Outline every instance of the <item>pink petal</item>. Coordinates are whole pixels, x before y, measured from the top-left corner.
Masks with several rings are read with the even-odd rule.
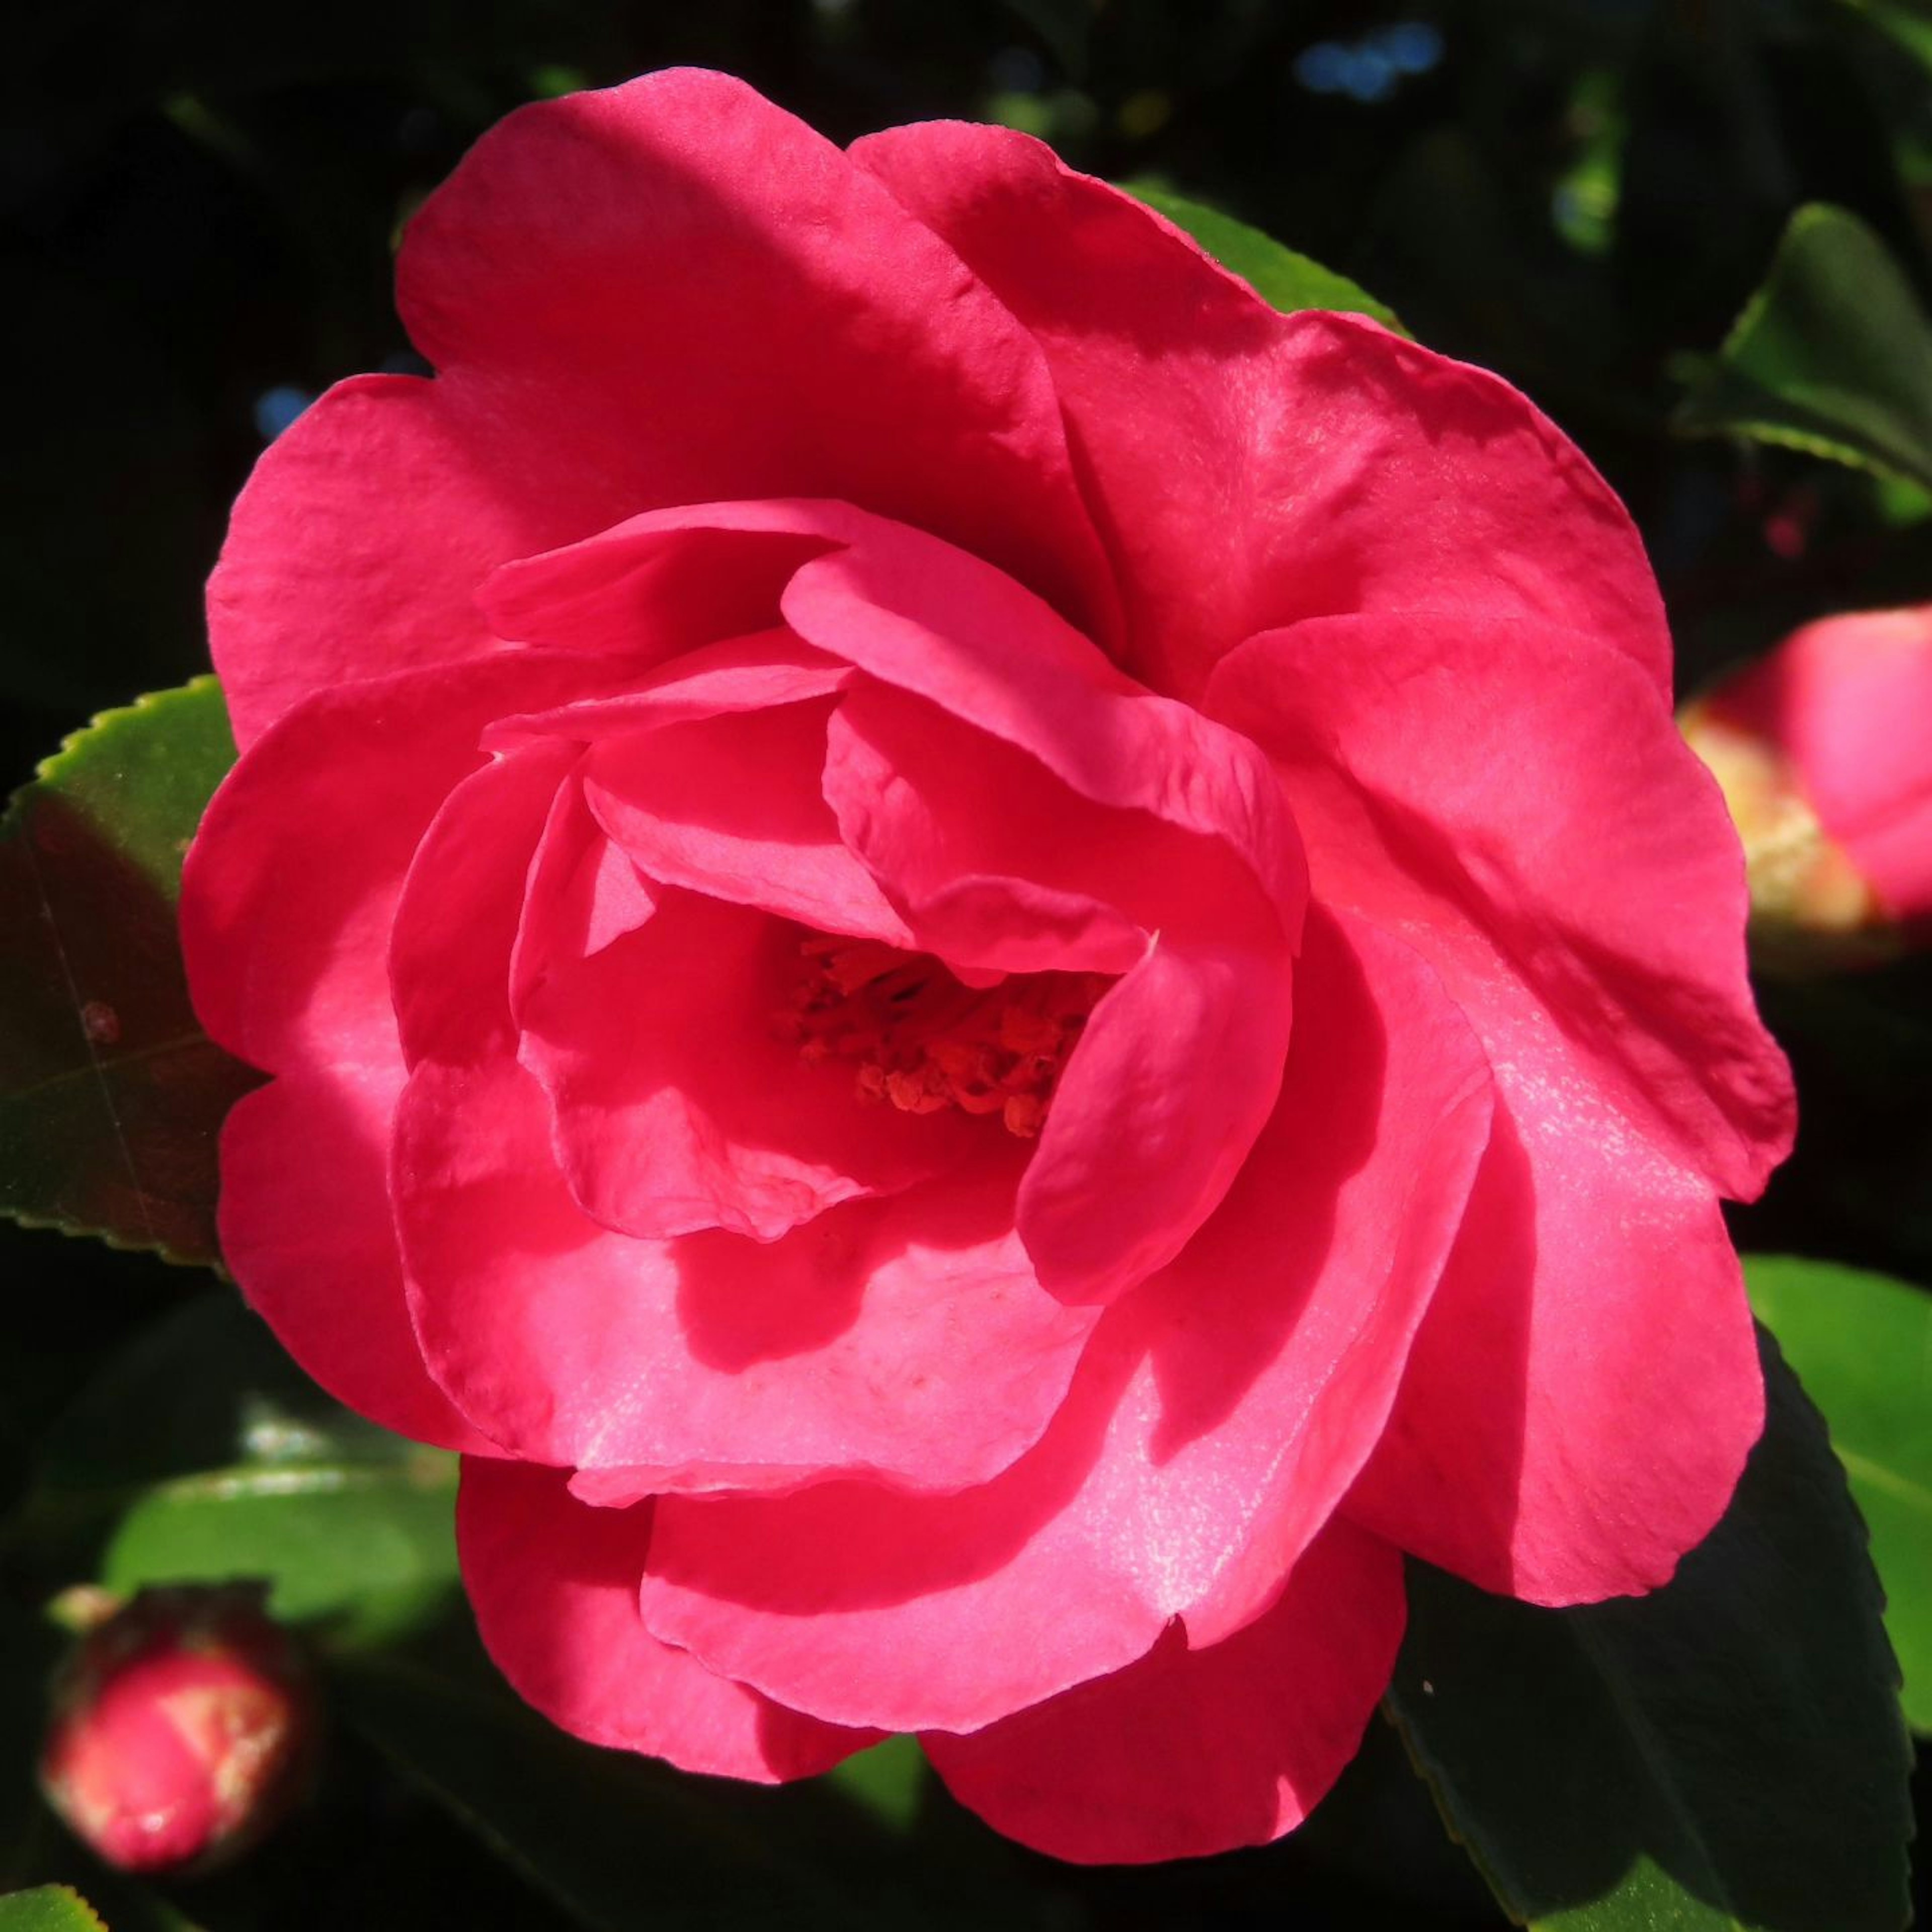
[[[1047,358],[1132,623],[1125,662],[1150,685],[1191,698],[1218,658],[1252,632],[1332,612],[1428,610],[1450,617],[1513,616],[1574,627],[1612,640],[1667,692],[1670,653],[1661,606],[1637,536],[1622,506],[1581,454],[1528,402],[1497,377],[1430,353],[1354,317],[1277,315],[1159,217],[1106,184],[1068,171],[1045,146],[1005,130],[952,123],[895,129],[858,142],[852,154],[953,248],[1038,340]]]
[[[1308,839],[1321,895],[1409,935],[1472,1018],[1514,1106],[1534,1096],[1553,1120],[1576,1108],[1579,1134],[1640,1136],[1661,1157],[1736,1198],[1753,1196],[1790,1145],[1793,1109],[1787,1066],[1758,1022],[1744,969],[1742,859],[1715,783],[1678,736],[1668,708],[1623,660],[1589,639],[1540,626],[1455,622],[1422,615],[1323,620],[1250,640],[1223,665],[1208,701],[1273,754]]]
[[[410,1325],[385,1178],[388,1132],[403,1071],[399,1059],[392,1066],[329,1075],[287,1074],[244,1097],[229,1113],[222,1130],[220,1229],[222,1255],[249,1301],[303,1369],[335,1398],[384,1426],[420,1441],[488,1454],[496,1453],[429,1378]]]
[[[1286,956],[1156,938],[1144,956],[1098,1003],[1060,1082],[1018,1200],[1018,1229],[1044,1285],[1072,1300],[1106,1301],[1133,1287],[1176,1255],[1219,1204],[1276,1102],[1289,1036],[1288,963]]]
[[[1020,1232],[1046,1286],[1072,1300],[1104,1301],[1134,1286],[1176,1253],[1218,1203],[1274,1104],[1289,1027],[1292,961],[1279,919],[1222,841],[1182,830],[1148,812],[1105,811],[1060,784],[1036,760],[904,694],[860,688],[844,698],[829,734],[825,788],[846,838],[904,909],[922,944],[972,968],[1125,970],[1096,1006],[1060,1081],[1020,1199]],[[1192,773],[1166,780],[1178,791],[1192,785]]]
[[[890,945],[906,945],[910,936],[870,874],[847,850],[820,788],[830,699],[819,699],[761,710],[674,724],[598,742],[586,755],[584,780],[586,799],[599,825],[651,880],[760,910],[818,930],[877,938]]]
[[[798,1709],[890,1729],[972,1730],[1141,1657],[1175,1614],[1213,1642],[1258,1616],[1353,1481],[1384,1425],[1409,1346],[1459,1222],[1489,1123],[1487,1077],[1472,1036],[1426,970],[1398,943],[1320,917],[1310,924],[1304,1025],[1297,1028],[1281,1106],[1221,1212],[1171,1268],[1108,1313],[1054,1426],[1029,1455],[986,1488],[949,1498],[908,1498],[851,1484],[824,1484],[782,1498],[667,1500],[662,1504],[641,1601],[653,1630]]]
[[[706,1670],[688,1654],[651,1639],[637,1616],[634,1588],[650,1537],[650,1508],[599,1511],[572,1501],[558,1471],[517,1462],[465,1461],[458,1508],[458,1533],[464,1579],[484,1645],[520,1696],[566,1730],[598,1744],[662,1756],[683,1768],[770,1784],[818,1774],[876,1738],[803,1718]]]
[[[1389,1538],[1490,1587],[1542,1601],[1576,1601],[1654,1586],[1721,1513],[1761,1420],[1762,1394],[1748,1318],[1714,1194],[1753,1192],[1788,1143],[1791,1101],[1784,1064],[1756,1021],[1742,967],[1742,868],[1715,789],[1683,746],[1647,680],[1600,646],[1546,630],[1418,620],[1315,622],[1250,642],[1222,668],[1210,698],[1274,753],[1306,836],[1318,891],[1406,938],[1433,965],[1484,1042],[1507,1117],[1389,1430],[1351,1512]]]
[[[484,734],[485,746],[498,749],[541,735],[588,743],[671,724],[685,723],[829,696],[850,685],[851,668],[800,642],[787,630],[770,629],[754,634],[738,635],[682,652],[641,678],[626,681],[618,691],[538,713],[500,720]],[[773,585],[769,606],[774,610],[782,582]],[[742,574],[728,572],[728,580],[741,581]]]
[[[626,1474],[616,1494],[656,1489],[785,1486],[845,1471],[918,1487],[949,1490],[988,1480],[1036,1439],[1060,1403],[1094,1318],[1040,1292],[1011,1232],[1012,1168],[990,1160],[944,1188],[832,1209],[784,1240],[764,1246],[721,1232],[659,1244],[610,1234],[580,1214],[555,1172],[540,1091],[514,1064],[458,1070],[423,1064],[400,1104],[393,1184],[417,1324],[434,1373],[464,1410],[520,1456]]]
[[[1196,1649],[1178,1627],[1145,1659],[968,1736],[926,1734],[927,1754],[955,1796],[1004,1834],[1063,1859],[1084,1863],[1137,1863],[1208,1854],[1270,1841],[1302,1822],[1352,1757],[1391,1672],[1405,1620],[1400,1558],[1388,1546],[1337,1523],[1310,1546],[1273,1606],[1234,1636]]]
[[[1492,1591],[1556,1606],[1645,1592],[1669,1580],[1681,1556],[1701,1542],[1722,1515],[1763,1422],[1762,1386],[1738,1263],[1717,1205],[1703,1186],[1649,1156],[1608,1120],[1566,1107],[1560,1115],[1517,1093],[1509,1096],[1520,1126],[1501,1118],[1462,1233],[1420,1334],[1386,1433],[1345,1508],[1349,1516],[1409,1551]]]
[[[581,488],[532,488],[531,463],[542,448],[501,422],[452,410],[445,386],[409,376],[364,376],[337,385],[266,451],[236,505],[208,598],[212,649],[239,744],[244,752],[276,718],[307,698],[364,680],[500,651],[473,605],[474,592],[493,566],[508,558],[553,546],[610,519],[581,507]]]
[[[1102,806],[1144,810],[1168,825],[1220,841],[1249,871],[1292,941],[1306,897],[1305,872],[1294,830],[1264,759],[1238,735],[1124,677],[1091,644],[1013,579],[930,534],[835,502],[728,502],[641,514],[586,541],[500,572],[488,596],[498,621],[556,648],[588,648],[620,629],[653,633],[679,621],[678,596],[668,607],[655,602],[665,574],[684,547],[700,541],[711,568],[730,567],[712,547],[723,534],[736,533],[740,570],[769,568],[776,551],[790,572],[777,609],[758,614],[760,623],[782,616],[802,640],[1032,756],[1077,794]]]
[[[411,1064],[427,1056],[457,1062],[514,1049],[515,1032],[509,1002],[512,955],[518,936],[524,878],[543,829],[579,754],[571,745],[541,742],[493,758],[453,789],[417,848],[396,911],[389,948],[392,994],[404,1050]]]
[[[182,911],[182,940],[199,1016],[214,1036],[281,1077],[232,1109],[224,1132],[220,1216],[224,1256],[248,1298],[308,1372],[350,1406],[408,1435],[454,1447],[489,1448],[428,1378],[410,1328],[386,1190],[385,1166],[392,1114],[405,1073],[390,997],[386,954],[405,868],[441,798],[476,762],[479,722],[499,704],[561,698],[587,667],[530,656],[463,669],[429,669],[310,699],[250,746],[211,806],[186,861]]]
[[[664,891],[650,920],[584,960],[555,959],[524,1000],[520,1055],[551,1101],[555,1156],[584,1212],[606,1226],[650,1240],[716,1228],[772,1241],[839,1202],[894,1192],[958,1166],[997,1130],[952,1111],[915,1118],[860,1095],[854,1067],[839,1059],[808,1065],[784,1022],[804,966],[795,926],[690,892]]]
[[[580,767],[559,787],[530,863],[511,959],[509,989],[511,1013],[520,1028],[531,997],[552,969],[591,958],[644,923],[654,914],[660,896],[596,823],[583,796]]]
[[[196,1012],[212,1035],[239,1056],[269,1070],[316,1064],[367,1068],[390,1064],[398,1053],[386,954],[403,880],[424,833],[451,790],[484,760],[477,742],[485,722],[506,711],[556,703],[596,680],[598,665],[580,658],[520,652],[466,664],[439,666],[318,693],[246,751],[211,803],[184,862],[181,920],[182,944]]]
[[[400,262],[398,302],[414,341],[440,369],[451,408],[467,424],[497,425],[523,453],[507,472],[532,499],[560,487],[572,505],[601,505],[569,534],[580,536],[642,507],[796,492],[849,498],[904,518],[1012,571],[1080,620],[1106,628],[1114,604],[1104,562],[1075,484],[1052,387],[1036,346],[941,244],[835,147],[734,80],[679,70],[518,110],[488,133],[410,226]]]

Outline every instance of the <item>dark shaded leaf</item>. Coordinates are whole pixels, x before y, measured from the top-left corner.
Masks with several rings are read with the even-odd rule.
[[[1731,435],[1772,443],[1932,487],[1932,325],[1910,284],[1878,236],[1853,214],[1816,203],[1799,210],[1780,241],[1767,280],[1749,303],[1715,359],[1696,367],[1676,422],[1686,434]]]
[[[1522,1922],[1579,1932],[1652,1932],[1726,1926],[1760,1932],[1894,1932],[1906,1922],[1910,1754],[1865,1537],[1820,1417],[1766,1337],[1767,1427],[1724,1520],[1666,1588],[1648,1596],[1555,1612],[1491,1596],[1421,1565],[1412,1566],[1410,1625],[1389,1705],[1451,1828],[1466,1843],[1504,1906]]]
[[[214,1260],[215,1136],[230,1106],[258,1078],[205,1037],[188,1001],[174,920],[182,855],[209,796],[235,755],[218,686],[206,677],[104,716],[73,738],[14,799],[0,826],[0,1209],[28,1224],[56,1226],[192,1262]]]
[[[1919,1730],[1932,1733],[1932,1295],[1894,1280],[1828,1263],[1784,1257],[1752,1256],[1744,1262],[1751,1300],[1822,1412],[1854,1495],[1870,1529],[1872,1554],[1887,1597],[1886,1624],[1904,1673],[1904,1702],[1908,1720]]]
[[[338,1666],[336,1708],[389,1760],[582,1923],[601,1932],[626,1932],[646,1922],[696,1932],[738,1928],[968,1928],[996,1923],[1018,1932],[1041,1922],[1036,1903],[1018,1889],[989,1889],[990,1865],[966,1883],[934,1882],[866,1810],[848,1802],[828,1780],[775,1791],[681,1774],[656,1761],[586,1745],[559,1732],[489,1678],[452,1670],[447,1647],[432,1668],[407,1657],[366,1655]]]

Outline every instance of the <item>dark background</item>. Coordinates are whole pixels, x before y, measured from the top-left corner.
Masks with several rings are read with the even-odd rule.
[[[1685,689],[1822,611],[1932,599],[1932,526],[1864,476],[1796,455],[1682,439],[1670,430],[1684,356],[1716,349],[1800,203],[1826,199],[1862,214],[1932,294],[1932,75],[1856,0],[706,0],[698,5],[566,0],[339,0],[296,8],[223,0],[74,0],[35,5],[7,32],[0,115],[0,687],[9,785],[94,712],[205,668],[199,594],[234,494],[266,440],[329,382],[364,368],[414,366],[389,299],[397,228],[483,128],[521,100],[687,62],[734,70],[836,139],[934,116],[1001,119],[1046,136],[1075,164],[1115,179],[1146,176],[1222,206],[1360,281],[1430,345],[1508,375],[1582,445],[1633,508],[1664,585]],[[1766,988],[1766,1011],[1797,1062],[1806,1121],[1798,1155],[1738,1228],[1749,1245],[1816,1253],[1932,1282],[1932,1011],[1924,968],[1908,964],[1844,987]],[[1286,1848],[1156,1875],[1052,1875],[1071,1912],[1112,1925],[1422,1924],[1496,1923],[1379,1727],[1364,1764],[1316,1826]],[[208,1923],[387,1924],[374,1896],[432,1900],[428,1924],[548,1925],[550,1911],[349,1750],[316,1816],[278,1852],[280,1887]],[[10,1348],[32,1351],[33,1374],[10,1374],[0,1486],[17,1482],[22,1445],[112,1340],[203,1282],[141,1256],[0,1228]]]

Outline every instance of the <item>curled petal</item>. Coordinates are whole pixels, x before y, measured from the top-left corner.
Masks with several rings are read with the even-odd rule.
[[[492,1455],[495,1448],[449,1401],[426,1370],[412,1330],[386,1180],[386,1149],[404,1070],[399,1058],[388,1066],[335,1073],[285,1075],[238,1102],[223,1125],[219,1228],[222,1253],[250,1303],[304,1370],[337,1399],[392,1430],[436,1445]]]
[[[1053,1424],[1034,1449],[994,1483],[953,1497],[920,1498],[838,1482],[773,1498],[670,1498],[662,1504],[641,1600],[658,1634],[798,1709],[888,1729],[974,1730],[1142,1656],[1178,1614],[1208,1642],[1258,1616],[1354,1480],[1387,1418],[1406,1354],[1460,1221],[1489,1126],[1488,1075],[1468,1028],[1414,956],[1395,942],[1317,916],[1306,959],[1312,1021],[1296,1031],[1282,1105],[1222,1210],[1169,1269],[1107,1312]]]
[[[802,640],[1032,756],[1077,794],[1103,806],[1146,811],[1168,825],[1221,841],[1251,874],[1292,944],[1306,899],[1306,873],[1296,833],[1263,758],[1238,734],[1122,676],[1094,645],[1014,579],[928,532],[834,501],[774,500],[720,502],[641,514],[575,545],[521,561],[494,578],[487,596],[500,623],[558,649],[603,647],[616,626],[648,628],[662,620],[655,587],[685,546],[734,536],[746,560],[784,578],[777,605],[758,621],[784,620]]]
[[[592,1491],[602,1499],[661,1490],[783,1488],[847,1472],[919,1489],[952,1490],[991,1479],[1036,1441],[1060,1402],[1094,1318],[1042,1292],[1012,1234],[1011,1168],[992,1162],[932,1191],[834,1208],[775,1244],[718,1232],[656,1243],[610,1232],[578,1210],[550,1159],[542,1092],[514,1062],[458,1069],[425,1062],[416,1070],[399,1114],[392,1180],[416,1324],[431,1370],[464,1413],[520,1456],[614,1475]]]
[[[1496,376],[1424,351],[1360,318],[1315,313],[1280,316],[1161,218],[1112,188],[1066,169],[1045,146],[1005,129],[944,122],[891,130],[856,143],[853,154],[952,247],[1042,345],[1131,618],[1124,662],[1153,686],[1192,700],[1220,657],[1254,632],[1340,612],[1426,611],[1455,619],[1488,614],[1587,630],[1630,656],[1660,695],[1670,692],[1670,644],[1655,584],[1630,517],[1585,458],[1523,397]]]
[[[1742,963],[1743,868],[1719,798],[1642,674],[1593,640],[1547,630],[1418,619],[1315,622],[1250,641],[1222,666],[1209,700],[1274,753],[1304,829],[1321,894],[1410,939],[1466,1014],[1496,1072],[1499,1123],[1464,1237],[1423,1330],[1387,1436],[1349,1510],[1377,1532],[1490,1588],[1544,1602],[1574,1602],[1654,1587],[1720,1514],[1762,1420],[1762,1388],[1746,1307],[1712,1192],[1753,1193],[1790,1141],[1789,1075],[1754,1013]]]
[[[915,1118],[862,1097],[848,1062],[809,1063],[787,1019],[805,963],[795,926],[690,892],[664,890],[650,920],[575,962],[555,958],[524,1000],[520,1055],[551,1102],[554,1156],[583,1211],[604,1226],[650,1240],[718,1228],[763,1242],[776,1239],[841,1201],[897,1192],[964,1162],[984,1138],[976,1124],[952,1110]]]
[[[415,343],[438,368],[447,406],[474,434],[494,431],[502,488],[527,501],[555,496],[556,543],[587,534],[642,506],[708,501],[724,494],[813,493],[870,502],[996,560],[1083,622],[1103,629],[1112,621],[1112,586],[1073,476],[1056,401],[1036,345],[935,236],[833,146],[735,80],[685,69],[520,109],[486,134],[409,226],[399,262],[398,303]]]
[[[650,1505],[629,1510],[596,1510],[571,1498],[560,1472],[524,1463],[466,1460],[458,1504],[458,1538],[464,1576],[484,1645],[519,1694],[560,1726],[595,1744],[660,1756],[685,1769],[772,1784],[814,1774],[877,1739],[875,1735],[841,1730],[800,1716],[706,1670],[687,1654],[656,1642],[637,1616],[634,1588],[650,1537]]]
[[[1198,1648],[1178,1626],[1144,1659],[967,1736],[928,1733],[922,1738],[930,1760],[955,1796],[1006,1835],[1060,1858],[1083,1863],[1136,1863],[1208,1854],[1270,1841],[1301,1822],[1352,1756],[1390,1674],[1405,1622],[1401,1558],[1390,1546],[1338,1522],[1309,1547],[1272,1606],[1235,1635]]]

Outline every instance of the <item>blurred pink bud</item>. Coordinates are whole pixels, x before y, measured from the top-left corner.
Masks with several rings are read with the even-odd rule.
[[[1680,719],[1687,740],[1718,778],[1744,848],[1751,895],[1753,946],[1764,964],[1791,971],[1876,963],[1932,937],[1932,607],[1834,616],[1800,628],[1762,660],[1720,682],[1685,708]]]
[[[253,1585],[146,1591],[85,1636],[57,1674],[40,1779],[48,1801],[72,1830],[110,1864],[131,1871],[175,1871],[214,1866],[255,1840],[280,1816],[302,1782],[310,1754],[316,1715],[306,1667],[291,1638],[263,1613],[262,1588]]]

